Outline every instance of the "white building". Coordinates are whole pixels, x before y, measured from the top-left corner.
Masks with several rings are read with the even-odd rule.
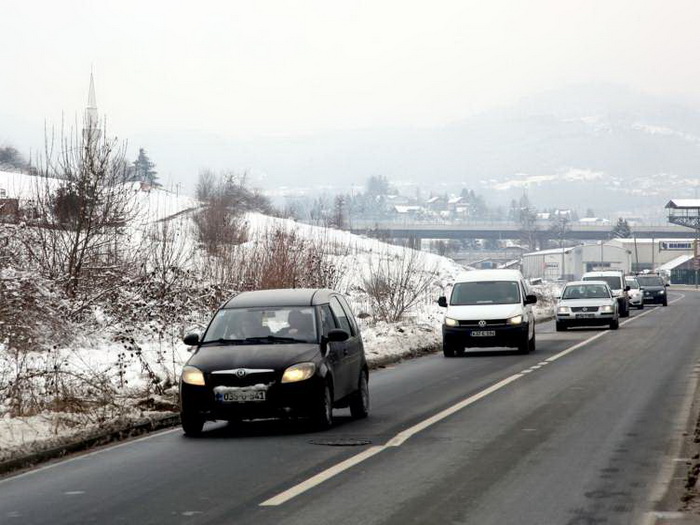
[[[600,243],[531,252],[523,255],[522,272],[526,278],[541,278],[545,280],[578,280],[585,272],[598,270],[621,269],[626,272],[631,272],[631,253],[625,247],[610,242]]]
[[[694,255],[694,239],[690,238],[683,239],[645,238],[641,239],[627,238],[618,238],[608,242],[617,245],[626,249],[631,255],[631,271],[655,270],[659,267],[681,256],[690,255]]]

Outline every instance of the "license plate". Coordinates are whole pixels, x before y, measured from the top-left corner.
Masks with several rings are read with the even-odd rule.
[[[595,316],[595,314],[577,314],[577,318],[594,318]]]
[[[471,331],[471,336],[474,337],[492,337],[496,335],[495,331],[491,330],[480,330],[476,331]]]
[[[231,388],[220,388],[215,389],[215,400],[222,403],[235,403],[258,402],[266,401],[266,390]]]

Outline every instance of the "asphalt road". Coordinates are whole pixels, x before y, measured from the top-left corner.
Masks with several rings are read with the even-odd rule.
[[[435,523],[524,524],[653,523],[655,502],[661,498],[678,462],[678,443],[687,425],[700,367],[700,292],[672,290],[670,306],[633,311],[617,331],[595,328],[556,333],[552,322],[537,325],[537,352],[524,356],[502,351],[449,359],[434,354],[371,373],[372,412],[367,420],[353,421],[347,411],[336,411],[337,425],[328,432],[311,432],[303,424],[272,421],[249,422],[235,427],[211,423],[201,439],[186,439],[178,428],[82,455],[0,480],[0,524],[150,523],[351,524],[431,524]]]

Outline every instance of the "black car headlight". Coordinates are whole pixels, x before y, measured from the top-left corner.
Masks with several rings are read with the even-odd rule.
[[[187,384],[201,386],[205,386],[205,380],[202,371],[195,367],[190,366],[183,367],[181,378],[182,382]]]
[[[310,361],[305,363],[299,363],[291,366],[286,369],[282,377],[281,383],[289,383],[302,381],[311,378],[314,374],[316,370],[316,365]]]

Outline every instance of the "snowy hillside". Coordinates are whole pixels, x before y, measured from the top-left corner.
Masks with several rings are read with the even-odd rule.
[[[214,308],[179,315],[180,323],[171,323],[168,316],[156,312],[182,309],[176,291],[159,301],[147,298],[142,287],[107,291],[113,299],[107,303],[96,297],[86,308],[56,297],[56,290],[39,290],[48,304],[55,300],[62,309],[82,309],[80,321],[70,325],[71,335],[64,340],[51,337],[34,343],[31,352],[13,347],[6,332],[0,338],[0,388],[5,389],[0,410],[0,459],[72,434],[83,434],[115,421],[141,417],[165,408],[174,409],[180,368],[189,355],[181,339],[187,331],[203,329]],[[312,242],[322,247],[337,275],[337,288],[347,295],[360,323],[369,361],[375,365],[435,348],[439,345],[442,312],[435,302],[462,267],[447,258],[406,249],[339,231],[296,223],[292,221],[249,213],[243,219],[248,231],[248,241],[237,248],[245,256],[256,257],[258,246],[272,232],[286,231],[300,242]],[[159,251],[161,245],[150,237],[149,230],[167,225],[176,232],[180,249],[187,252],[183,270],[193,271],[210,260],[203,256],[194,236],[192,217],[198,204],[190,198],[175,195],[156,188],[146,192],[135,186],[130,190],[138,204],[139,215],[129,226],[128,237],[136,250]],[[373,273],[401,267],[407,261],[414,265],[412,270],[428,278],[426,290],[398,321],[392,323],[377,316],[364,285]],[[15,386],[30,376],[45,377],[52,369],[72,379],[69,386],[86,398],[103,390],[88,387],[93,381],[108,384],[112,397],[107,408],[102,408],[92,414],[72,413],[68,407],[38,411],[25,408],[22,416],[17,416],[18,406],[32,407],[24,395],[56,396],[46,381],[38,381],[32,389],[19,390]],[[18,302],[23,287],[40,279],[32,270],[4,264],[0,271],[0,283]],[[21,203],[31,199],[37,178],[0,171],[0,185],[8,198],[19,198]],[[197,282],[197,292],[218,287],[212,274],[208,283]],[[7,225],[11,234],[21,232],[22,226]],[[28,310],[21,315],[33,316]]]

